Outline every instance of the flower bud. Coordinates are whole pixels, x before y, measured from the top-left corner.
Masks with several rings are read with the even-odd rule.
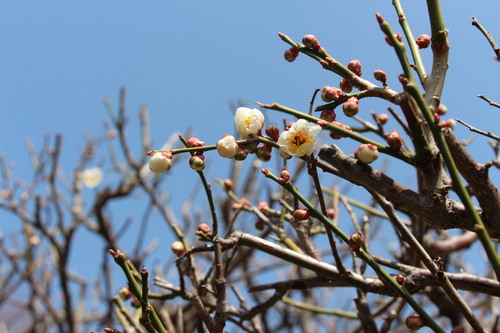
[[[322,100],[326,102],[330,102],[335,101],[339,99],[344,95],[343,91],[337,88],[329,86],[324,86],[321,91],[321,96]]]
[[[444,104],[440,104],[437,109],[437,111],[436,109],[437,114],[442,115],[446,114],[448,109],[447,108]]]
[[[320,119],[321,119],[327,122],[331,122],[336,120],[336,114],[334,110],[332,109],[326,109],[321,112]]]
[[[169,152],[157,152],[150,158],[149,165],[149,169],[153,172],[157,173],[161,173],[166,171],[170,169],[172,165],[172,154]]]
[[[431,41],[431,37],[425,34],[421,34],[416,40],[416,44],[418,45],[419,49],[423,49],[427,48],[430,45]]]
[[[336,215],[336,213],[334,209],[332,208],[328,208],[327,211],[327,217],[331,219],[334,219]]]
[[[204,146],[204,142],[197,138],[193,137],[192,137],[187,140],[187,146],[190,147],[202,147]]]
[[[246,209],[251,207],[251,203],[248,199],[244,198],[241,198],[240,201],[240,203],[233,203],[231,207],[236,210]]]
[[[396,39],[400,42],[402,41],[402,35],[399,33],[395,33],[393,34]],[[392,42],[386,35],[385,37],[385,41],[386,41],[388,45],[393,46]]]
[[[309,34],[309,35],[304,36],[302,40],[303,44],[307,47],[315,50],[319,50],[320,48],[320,44],[317,38],[313,35]]]
[[[349,246],[351,250],[351,251],[355,252],[359,252],[359,251],[364,244],[364,240],[361,234],[360,233],[356,233],[352,235],[349,240]]]
[[[233,181],[230,179],[225,179],[223,182],[223,189],[226,191],[231,191],[233,188]]]
[[[448,119],[439,123],[439,126],[443,128],[449,128],[453,130],[456,126],[456,121],[453,119]]]
[[[387,76],[385,72],[381,70],[375,70],[373,74],[375,79],[378,81],[383,82],[381,83],[385,84],[387,80]]]
[[[216,145],[217,149],[217,151],[221,157],[228,158],[233,158],[236,154],[238,151],[238,145],[234,137],[230,135],[224,135],[223,138],[218,141]]]
[[[280,131],[278,127],[274,126],[268,126],[265,131],[265,132],[273,141],[277,141],[280,135]]]
[[[121,287],[119,291],[119,295],[121,299],[125,301],[131,298],[133,295],[129,288],[127,287]]]
[[[194,155],[190,157],[189,164],[191,168],[192,169],[196,171],[202,171],[205,167],[204,159],[204,155]]]
[[[289,62],[293,62],[298,57],[299,53],[294,47],[290,47],[292,48],[287,49],[284,54],[284,58]]]
[[[408,78],[407,78],[402,74],[401,73],[398,77],[399,82],[401,83],[403,87],[406,87],[409,82]]]
[[[389,133],[387,137],[387,142],[390,148],[397,150],[400,150],[402,146],[402,139],[400,135],[397,131],[393,131]]]
[[[379,115],[377,119],[378,124],[383,125],[385,125],[387,122],[389,118],[389,115],[384,113],[383,113]]]
[[[131,301],[131,303],[130,303],[133,308],[139,308],[141,307],[141,303],[137,297],[134,297]]]
[[[361,144],[355,152],[355,156],[362,162],[367,164],[371,163],[377,159],[378,157],[378,150],[376,146],[371,144]]]
[[[290,181],[290,173],[286,170],[288,169],[283,169],[280,173],[279,181],[285,184],[288,184]]]
[[[403,285],[405,281],[405,277],[403,275],[399,274],[395,276],[396,283],[397,282],[399,285]]]
[[[268,211],[269,207],[269,204],[267,202],[263,201],[261,202],[259,202],[257,206],[257,209],[264,214]]]
[[[353,60],[349,62],[347,66],[349,70],[353,72],[355,74],[359,76],[363,75],[362,74],[361,66],[362,68],[362,66],[359,60]]]
[[[340,81],[339,85],[341,89],[344,93],[350,93],[353,89],[353,88],[352,84],[345,78]]]
[[[259,141],[253,141],[245,144],[245,146],[248,150],[248,152],[252,154],[255,153],[256,150],[258,145],[259,145]]]
[[[200,223],[197,228],[198,232],[202,233],[206,235],[209,235],[211,233],[211,229],[209,225],[205,223]]]
[[[238,150],[235,156],[234,157],[235,160],[241,161],[246,159],[249,153],[249,150],[244,146],[240,146],[239,144]]]
[[[456,326],[452,329],[451,333],[464,333],[465,331],[463,326],[459,325],[457,326]]]
[[[350,97],[343,105],[343,110],[344,114],[348,117],[352,117],[356,115],[359,111],[359,100],[355,97]]]
[[[332,131],[330,133],[330,137],[333,139],[337,140],[345,137],[345,135],[341,133]],[[349,126],[336,121],[333,121],[332,124],[342,128],[349,131],[353,131],[352,130]]]
[[[185,249],[184,244],[180,241],[176,241],[172,243],[171,248],[172,252],[178,256],[179,257],[183,255],[185,251]]]
[[[260,231],[264,230],[264,229],[266,225],[266,223],[262,220],[260,219],[256,221],[254,225],[256,229]]]
[[[418,330],[424,326],[424,321],[419,314],[412,314],[406,318],[405,323],[408,329],[414,330]]]
[[[272,147],[266,144],[261,145],[263,146],[258,147],[255,153],[256,157],[261,160],[261,161],[266,162],[270,160],[272,156]]]
[[[310,216],[311,215],[309,210],[307,209],[298,209],[293,212],[293,217],[295,221],[302,221],[307,220]]]

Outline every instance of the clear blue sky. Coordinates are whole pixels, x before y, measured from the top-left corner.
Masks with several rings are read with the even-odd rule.
[[[333,57],[345,63],[358,58],[363,64],[364,76],[369,77],[374,69],[383,69],[389,74],[389,84],[399,89],[397,74],[401,73],[392,49],[386,45],[376,23],[374,14],[377,10],[389,21],[395,31],[401,31],[390,1],[182,1],[22,1],[5,0],[0,2],[0,152],[9,162],[16,161],[15,178],[29,178],[31,174],[23,142],[29,138],[39,147],[45,136],[60,132],[64,138],[63,166],[68,173],[77,162],[79,151],[83,146],[82,134],[100,135],[106,114],[101,99],[106,96],[116,105],[119,86],[126,86],[128,93],[127,101],[131,135],[136,133],[136,117],[141,104],[150,107],[154,143],[158,148],[171,133],[191,127],[203,141],[213,143],[224,134],[233,132],[232,112],[228,107],[228,102],[239,98],[252,102],[279,103],[306,111],[313,89],[328,85],[338,85],[339,78],[323,70],[317,63],[302,55],[292,64],[285,62],[282,55],[287,46],[277,36],[277,32],[283,32],[299,42],[304,34],[315,34]],[[443,95],[443,103],[448,106],[450,117],[458,117],[479,128],[499,133],[500,112],[474,96],[482,93],[500,102],[498,87],[500,64],[492,59],[492,51],[485,39],[470,23],[473,15],[500,40],[498,24],[499,1],[474,1],[443,1],[446,25],[450,33],[451,51],[447,85]],[[402,1],[414,34],[430,33],[423,1]],[[493,156],[484,138],[479,138],[470,145],[479,161],[486,161]],[[368,117],[371,110],[384,112],[388,104],[362,101],[360,115]],[[472,135],[459,125],[456,131],[463,140]],[[425,50],[424,56],[429,71],[431,50]],[[210,177],[226,177],[211,170]],[[273,121],[277,122],[282,116],[273,114]],[[408,175],[399,180],[405,182],[414,175]]]

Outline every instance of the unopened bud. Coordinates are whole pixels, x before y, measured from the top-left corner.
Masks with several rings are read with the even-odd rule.
[[[374,161],[378,158],[378,150],[376,146],[371,144],[363,144],[359,146],[355,152],[355,156],[362,162],[368,164],[372,163]]]
[[[265,132],[272,140],[277,141],[280,135],[280,131],[278,127],[274,126],[268,126],[265,131]]]
[[[375,79],[378,81],[383,82],[381,83],[385,84],[387,80],[387,76],[385,72],[381,70],[375,70],[373,74]]]
[[[437,111],[436,109],[437,114],[442,115],[446,114],[448,109],[447,108],[444,104],[440,104],[437,109]]]
[[[288,169],[284,169],[280,172],[280,176],[279,178],[280,182],[285,183],[283,184],[288,184],[290,181],[290,173],[286,170]]]
[[[272,156],[272,147],[266,144],[263,144],[263,145],[257,148],[255,154],[255,156],[259,159],[264,162],[266,162],[270,160]]]
[[[180,241],[176,241],[172,243],[171,248],[172,252],[178,256],[179,257],[183,255],[185,251],[185,249],[184,244]]]
[[[377,119],[378,123],[378,124],[382,125],[386,124],[389,118],[389,115],[384,113],[383,113],[379,115]]]
[[[420,315],[418,314],[412,314],[406,318],[405,323],[408,329],[414,330],[418,330],[424,326],[424,321]]]
[[[329,86],[326,86],[322,88],[321,92],[321,96],[322,100],[326,102],[330,102],[335,101],[339,99],[344,95],[343,91],[337,88]]]
[[[256,229],[260,231],[264,230],[264,229],[266,225],[266,223],[262,220],[260,219],[256,221],[254,225]]]
[[[364,244],[364,240],[361,234],[360,233],[356,233],[352,235],[349,240],[349,246],[351,250],[351,251],[355,252],[359,252],[359,251]]]
[[[463,326],[459,325],[457,326],[456,326],[452,329],[451,333],[464,333],[465,331]]]
[[[223,138],[218,141],[216,145],[217,149],[217,151],[221,157],[228,158],[233,158],[236,154],[238,150],[238,145],[234,137],[230,135],[224,135]]]
[[[352,117],[356,115],[359,111],[359,100],[355,97],[350,97],[343,105],[343,110],[344,114],[348,117]]]
[[[403,275],[399,274],[395,276],[396,283],[397,282],[399,285],[403,285],[405,281],[405,277]]]
[[[196,171],[202,171],[205,167],[204,159],[204,155],[194,155],[190,157],[189,164],[191,168],[192,169]]]
[[[302,221],[307,220],[310,216],[311,215],[309,210],[307,209],[298,209],[293,212],[293,217],[295,221]]]
[[[200,147],[204,146],[204,142],[197,138],[193,137],[192,137],[187,140],[187,146],[190,147]]]
[[[431,38],[429,35],[423,34],[416,39],[416,44],[418,45],[419,49],[423,49],[427,48],[430,44],[431,42]]]
[[[319,50],[320,48],[320,44],[317,38],[313,35],[309,34],[309,35],[304,36],[302,40],[303,44],[307,47],[315,50]]]
[[[340,81],[339,85],[341,89],[344,93],[350,93],[353,89],[353,88],[352,84],[345,78]]]
[[[294,47],[290,47],[292,48],[287,49],[284,54],[284,58],[289,62],[293,62],[298,57],[299,53]]]
[[[363,75],[362,74],[361,66],[362,68],[362,66],[359,60],[353,60],[349,62],[347,68],[355,74],[359,76]]]
[[[403,87],[406,87],[409,82],[408,78],[407,78],[402,74],[401,73],[398,77],[399,82],[401,83]]]
[[[327,211],[327,217],[331,219],[334,219],[336,215],[336,213],[334,209],[332,208],[328,208]]]
[[[393,131],[389,133],[387,137],[387,142],[390,148],[397,150],[400,150],[402,146],[402,139],[400,135],[397,131]]]
[[[134,297],[131,301],[131,306],[135,308],[140,308],[141,306],[141,304],[138,298],[136,297]]]
[[[125,301],[131,298],[133,295],[129,288],[127,287],[121,287],[119,291],[119,295],[121,299]]]
[[[339,132],[330,131],[330,136],[331,138],[337,140],[346,137],[345,135]],[[337,126],[343,129],[350,131],[352,131],[351,127],[349,126],[336,121],[333,121],[332,124]]]
[[[334,110],[332,109],[326,109],[321,112],[320,119],[321,119],[327,122],[331,122],[336,120],[336,114]]]
[[[269,204],[267,202],[261,201],[263,202],[259,202],[257,206],[257,209],[261,212],[265,214],[268,210],[269,208]]]
[[[456,121],[453,119],[448,119],[439,123],[439,126],[443,128],[449,128],[453,130],[456,126]]]
[[[248,147],[239,145],[238,148],[238,150],[235,156],[234,157],[235,160],[241,161],[246,159],[249,153]]]
[[[225,191],[231,191],[233,188],[233,181],[230,179],[225,179],[223,182],[223,187]]]
[[[169,152],[155,152],[149,161],[149,169],[153,172],[157,173],[161,173],[166,171],[170,169],[172,165],[172,154]]]
[[[198,232],[202,233],[206,235],[209,235],[211,233],[211,229],[209,225],[205,223],[200,223],[197,228]]]
[[[395,33],[393,34],[396,39],[400,42],[402,41],[402,35],[399,33]],[[392,42],[386,35],[385,37],[385,41],[386,41],[388,45],[393,46]]]

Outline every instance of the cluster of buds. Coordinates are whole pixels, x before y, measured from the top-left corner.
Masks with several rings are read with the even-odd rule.
[[[330,136],[331,138],[337,140],[346,137],[345,135],[339,132],[335,132],[331,131],[330,134]],[[352,131],[351,127],[349,126],[336,121],[333,121],[332,124],[341,128],[345,130]]]
[[[418,330],[423,327],[425,326],[423,318],[418,314],[412,314],[406,318],[405,323],[408,329],[413,330]]]
[[[349,62],[347,66],[349,70],[353,72],[355,75],[360,76],[362,75],[362,71],[361,68],[362,66],[359,60],[353,60]]]
[[[427,48],[430,44],[431,42],[431,38],[429,35],[423,34],[422,34],[415,41],[419,48],[419,49],[423,49]]]
[[[311,214],[309,210],[307,209],[296,209],[293,213],[293,217],[295,222],[303,221],[309,219],[309,218]]]
[[[344,114],[348,117],[352,117],[356,115],[359,111],[359,100],[355,97],[350,97],[342,106]]]
[[[393,131],[389,133],[387,137],[387,142],[390,148],[397,150],[400,150],[402,146],[402,139],[400,135],[397,131]]]
[[[361,234],[360,233],[356,233],[352,235],[349,240],[349,246],[351,251],[356,253],[359,252],[359,251],[364,244],[364,240]]]
[[[157,152],[153,153],[151,158],[149,161],[149,169],[153,172],[157,173],[161,173],[166,171],[170,169],[172,166],[172,153],[168,152],[169,151],[165,151],[163,152]]]
[[[368,164],[372,163],[374,161],[378,158],[378,149],[375,145],[369,144],[361,144],[357,149],[354,154],[356,158],[362,162]]]
[[[399,33],[395,33],[393,34],[396,39],[400,42],[402,41],[402,35]],[[385,36],[385,41],[386,41],[388,45],[393,46],[391,39],[387,36]]]
[[[284,58],[289,62],[293,62],[298,57],[299,53],[297,49],[294,48],[296,47],[292,47],[288,49],[287,49],[284,54]]]
[[[305,36],[304,36],[302,40],[303,44],[307,47],[317,51],[321,48],[320,44],[318,40],[314,35],[310,34]]]
[[[197,228],[196,234],[199,238],[199,240],[211,240],[212,236],[212,232],[210,227],[208,224],[204,223],[200,224],[199,224]]]
[[[321,90],[321,97],[323,101],[328,103],[329,102],[335,101],[343,97],[344,93],[342,90],[334,87],[328,86],[324,86]]]
[[[375,70],[373,73],[374,78],[378,81],[382,83],[384,86],[386,85],[387,77],[386,73],[384,71],[380,70]]]

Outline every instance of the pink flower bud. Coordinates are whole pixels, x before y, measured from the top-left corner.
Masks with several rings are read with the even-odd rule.
[[[345,135],[341,133],[332,131],[330,133],[330,137],[333,139],[337,140],[345,137]],[[333,121],[332,124],[342,128],[349,131],[353,131],[352,130],[349,126],[336,121]]]
[[[267,202],[261,201],[263,202],[259,202],[257,206],[257,209],[261,212],[265,214],[268,210],[269,208],[269,204]]]
[[[280,137],[280,131],[278,127],[274,126],[268,126],[265,131],[266,134],[274,141],[278,141],[279,135]]]
[[[403,275],[399,274],[395,276],[396,283],[397,282],[399,285],[403,285],[405,281],[405,277]]]
[[[351,251],[355,252],[359,252],[359,251],[364,244],[364,240],[361,234],[360,233],[356,233],[352,235],[349,240],[349,246],[351,250]]]
[[[418,45],[419,49],[423,49],[427,48],[430,45],[431,41],[431,37],[425,34],[421,34],[416,40],[416,44]]]
[[[244,209],[248,209],[251,207],[251,203],[248,199],[244,198],[241,198],[240,201],[240,203],[233,203],[232,205],[232,209],[239,210]]]
[[[290,177],[291,177],[289,172],[285,169],[283,169],[280,174],[279,181],[287,185],[290,181]]]
[[[179,257],[183,255],[185,251],[185,249],[184,244],[180,241],[176,241],[172,243],[171,248],[172,252],[178,256]]]
[[[381,70],[375,70],[373,74],[375,79],[378,81],[383,82],[381,83],[385,84],[387,80],[387,76],[385,72]]]
[[[387,122],[389,118],[389,115],[384,113],[379,115],[377,120],[379,125],[385,125]]]
[[[249,153],[249,151],[247,147],[239,145],[238,150],[235,156],[234,157],[235,160],[241,161],[246,159]]]
[[[299,53],[294,47],[290,47],[292,48],[287,49],[284,54],[284,58],[289,62],[293,62],[298,57]]]
[[[437,109],[437,114],[442,115],[446,114],[448,109],[447,108],[444,104],[440,104]]]
[[[392,35],[394,35],[396,39],[400,42],[402,41],[402,35],[399,33],[395,33]],[[388,45],[393,46],[391,41],[386,35],[385,37],[385,41],[386,41]]]
[[[400,150],[402,146],[402,139],[400,135],[397,131],[393,131],[389,133],[387,137],[387,142],[390,148],[397,150]]]
[[[221,157],[228,158],[233,158],[236,154],[238,151],[238,145],[234,137],[230,135],[224,135],[223,138],[218,141],[216,145],[217,149],[217,151]]]
[[[331,219],[334,219],[336,215],[336,213],[334,209],[332,208],[328,208],[327,211],[327,217]]]
[[[398,77],[399,82],[401,83],[403,87],[407,87],[405,86],[409,83],[408,78],[407,78],[402,74],[401,73]]]
[[[341,80],[339,85],[341,89],[344,93],[349,93],[353,90],[353,86],[352,85],[348,80],[344,78],[344,79]]]
[[[433,115],[434,121],[435,124],[439,124],[441,116],[440,118],[440,115],[438,113],[434,113]]]
[[[336,120],[336,114],[333,109],[325,109],[327,110],[323,110],[320,116],[320,120],[321,119],[327,122],[331,122]]]
[[[459,326],[455,326],[452,330],[451,333],[464,333],[465,331],[463,326],[457,325]]]
[[[418,330],[424,326],[424,321],[419,314],[412,314],[406,318],[405,323],[408,329],[414,330]]]
[[[322,88],[321,92],[321,96],[322,100],[326,102],[330,102],[335,101],[339,99],[344,95],[343,91],[337,88],[329,86],[326,86]]]
[[[359,102],[357,98],[355,97],[350,97],[343,105],[343,110],[344,114],[348,117],[352,117],[356,115],[359,111]]]
[[[209,235],[211,233],[211,229],[209,225],[205,223],[201,223],[203,224],[199,224],[197,228],[198,230],[198,232],[200,232],[206,235]]]
[[[376,146],[371,144],[361,144],[355,152],[355,156],[362,162],[367,164],[371,163],[377,159],[378,157],[378,150]]]
[[[197,138],[193,137],[192,137],[187,140],[187,146],[190,147],[202,147],[204,146],[204,142]]]
[[[263,145],[257,148],[255,154],[255,156],[259,159],[264,162],[266,162],[270,160],[272,156],[272,147],[266,144],[263,144]]]
[[[127,287],[121,287],[119,291],[119,295],[121,299],[125,301],[131,298],[133,295],[129,288]]]
[[[190,157],[189,164],[191,168],[192,169],[196,171],[202,171],[205,167],[204,159],[204,155],[194,155]]]
[[[302,40],[303,44],[307,47],[315,50],[319,50],[320,48],[320,44],[317,38],[313,35],[309,34],[309,35],[304,36]]]
[[[307,209],[298,209],[293,212],[293,217],[295,221],[302,221],[307,220],[310,216],[311,215],[309,210]]]
[[[169,152],[158,152],[154,153],[149,162],[149,169],[153,172],[157,173],[161,173],[166,171],[170,169],[172,165],[172,154]]]
[[[448,119],[439,123],[439,126],[443,128],[449,128],[453,130],[456,126],[456,121],[453,119]]]
[[[353,60],[349,62],[347,68],[355,74],[359,76],[363,75],[362,74],[361,66],[362,68],[362,66],[359,60]]]

